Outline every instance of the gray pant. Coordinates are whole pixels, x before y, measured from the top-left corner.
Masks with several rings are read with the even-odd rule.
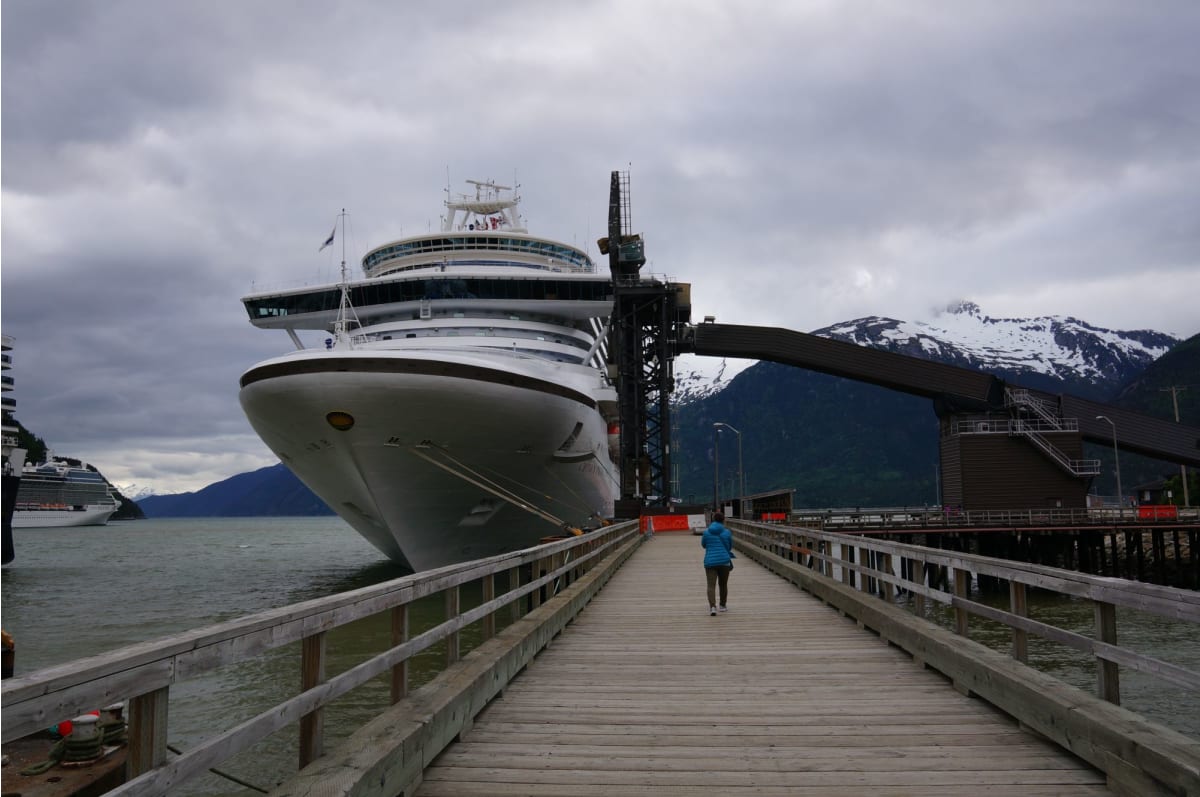
[[[719,565],[705,568],[707,583],[707,595],[710,607],[718,605],[716,599],[717,588],[719,584],[720,600],[719,605],[723,607],[727,605],[729,575],[732,569],[732,565]]]

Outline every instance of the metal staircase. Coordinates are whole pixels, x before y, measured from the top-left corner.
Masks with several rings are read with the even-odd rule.
[[[1041,450],[1061,467],[1076,477],[1096,476],[1100,471],[1100,461],[1096,459],[1071,459],[1051,443],[1042,433],[1067,432],[1079,433],[1078,420],[1061,418],[1057,407],[1027,390],[1005,386],[1005,406],[1016,415],[1007,424],[1008,434],[1023,437]],[[1027,420],[1021,417],[1023,411],[1036,416],[1036,420]]]
[[[1026,389],[1009,387],[1005,387],[1005,407],[1029,410],[1047,424],[1060,429],[1063,421],[1060,417],[1057,407],[1052,403],[1035,395]]]

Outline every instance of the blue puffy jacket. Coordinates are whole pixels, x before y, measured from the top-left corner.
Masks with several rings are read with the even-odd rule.
[[[733,544],[731,532],[721,523],[715,521],[702,533],[701,542],[706,551],[703,564],[705,568],[715,566],[730,565],[733,557],[732,550]]]

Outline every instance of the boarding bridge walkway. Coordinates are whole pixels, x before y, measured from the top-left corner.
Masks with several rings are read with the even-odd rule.
[[[709,616],[698,536],[659,533],[641,547],[571,625],[475,719],[474,726],[426,768],[417,796],[744,794],[762,795],[965,794],[986,790],[989,795],[1109,795],[1104,775],[1055,745],[1019,728],[1014,720],[981,701],[961,694],[943,677],[746,557],[738,557],[731,577],[729,613]]]

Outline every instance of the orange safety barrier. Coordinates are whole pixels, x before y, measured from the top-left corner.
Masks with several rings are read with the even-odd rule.
[[[655,532],[672,531],[688,531],[690,528],[688,515],[680,514],[665,514],[661,515],[642,516],[640,526],[643,532],[650,530]]]
[[[1145,520],[1174,520],[1178,519],[1178,507],[1174,505],[1143,505],[1138,507],[1138,518]]]

